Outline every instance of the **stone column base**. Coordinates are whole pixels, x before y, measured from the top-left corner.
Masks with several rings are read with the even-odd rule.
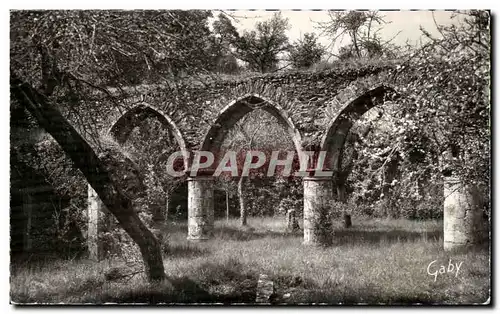
[[[330,203],[333,198],[332,187],[332,177],[304,177],[303,181],[304,193],[304,239],[303,244],[308,245],[328,245],[332,243],[333,237],[333,231],[330,213]]]
[[[213,236],[214,218],[214,191],[213,187],[214,183],[214,178],[211,176],[188,177],[188,234],[187,239],[191,241],[204,241],[209,239]]]

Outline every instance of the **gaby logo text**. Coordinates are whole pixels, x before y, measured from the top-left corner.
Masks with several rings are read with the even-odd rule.
[[[447,273],[455,274],[455,277],[457,277],[460,269],[463,263],[464,262],[456,263],[452,263],[452,262],[451,258],[448,263],[448,265],[436,265],[437,259],[428,264],[427,271],[428,275],[433,276],[434,276],[434,281],[436,281],[439,275],[443,275]]]

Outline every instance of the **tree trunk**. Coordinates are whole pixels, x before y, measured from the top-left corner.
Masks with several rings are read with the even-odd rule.
[[[170,193],[167,193],[167,195],[165,201],[165,222],[168,221],[168,214],[170,202]]]
[[[345,183],[345,179],[341,179],[337,186],[337,197],[339,202],[346,203],[346,198]],[[343,213],[344,223],[344,228],[348,228],[352,226],[352,222],[351,215],[345,212]]]
[[[347,228],[351,227],[352,225],[351,215],[344,213],[344,227]]]
[[[383,187],[382,191],[384,195],[384,198],[388,200],[386,204],[386,216],[396,219],[400,217],[400,212],[394,206],[392,183],[395,178],[399,175],[399,158],[397,154],[395,159],[389,161],[385,170],[384,169],[384,174]],[[418,184],[421,182],[417,181],[417,183]]]
[[[295,208],[291,208],[287,210],[286,217],[286,228],[287,232],[294,232],[300,229],[300,227],[296,218],[296,213]]]
[[[351,36],[353,40],[353,44],[355,48],[356,54],[358,58],[361,58],[361,52],[359,48],[357,40],[357,36],[356,31],[353,31],[351,35]]]
[[[238,191],[240,210],[240,222],[241,226],[246,226],[247,224],[247,213],[246,202],[244,194],[244,185],[245,177],[241,176],[238,182]]]
[[[226,220],[228,223],[229,219],[229,198],[228,191],[227,189],[225,190],[226,194]]]
[[[101,163],[93,149],[89,145],[62,115],[47,99],[28,84],[11,75],[10,85],[12,94],[17,101],[30,112],[37,121],[57,142],[79,170],[83,173],[89,183],[109,210],[116,218],[119,223],[139,247],[144,261],[146,273],[150,281],[162,280],[166,278],[159,243],[152,233],[142,222],[133,209],[132,202],[114,185],[108,172]]]
[[[153,223],[153,233],[155,236],[160,242],[161,243],[163,239],[162,231],[165,224],[165,217],[163,207],[161,203],[156,203],[152,205],[153,209],[152,217]]]

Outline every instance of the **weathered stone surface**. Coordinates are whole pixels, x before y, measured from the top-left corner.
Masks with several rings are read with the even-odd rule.
[[[465,184],[455,177],[451,176],[444,178],[444,250],[450,250],[476,244],[482,241],[484,237],[483,217],[482,208],[480,201],[477,197],[473,186]]]
[[[258,281],[256,299],[256,303],[270,303],[271,299],[271,298],[274,294],[274,285],[273,281],[270,280],[268,275],[262,274],[260,274]]]
[[[331,243],[333,235],[332,226],[329,213],[330,202],[333,196],[332,189],[332,180],[328,177],[305,177],[303,181],[304,193],[304,244],[311,245],[326,245]]]
[[[214,192],[213,188],[214,182],[214,178],[210,176],[201,176],[197,177],[192,177],[188,179],[188,240],[194,240],[196,241],[209,239],[212,235],[214,223]]]

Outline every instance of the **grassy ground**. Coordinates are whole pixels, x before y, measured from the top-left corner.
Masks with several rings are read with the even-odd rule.
[[[250,303],[255,301],[257,279],[260,274],[268,274],[273,281],[276,291],[272,301],[276,303],[385,304],[419,303],[432,304],[455,304],[482,303],[488,300],[490,288],[489,252],[487,247],[476,247],[468,250],[448,253],[442,250],[442,221],[415,222],[404,220],[364,220],[360,218],[353,218],[354,227],[347,229],[337,226],[334,245],[327,248],[302,246],[302,233],[283,234],[284,221],[276,219],[254,219],[249,220],[251,228],[240,229],[237,221],[216,221],[215,239],[201,243],[193,243],[186,241],[186,224],[169,224],[171,249],[164,262],[170,282],[147,284],[142,274],[116,280],[107,280],[105,274],[112,268],[125,266],[122,260],[107,260],[97,263],[85,260],[62,261],[51,258],[22,263],[13,263],[11,271],[11,299],[15,302],[37,302],[102,303],[106,302],[183,303],[217,302],[222,303]],[[458,272],[439,274],[436,279],[427,273],[428,264],[435,260],[431,272],[443,265],[448,269],[449,261],[462,264]]]

